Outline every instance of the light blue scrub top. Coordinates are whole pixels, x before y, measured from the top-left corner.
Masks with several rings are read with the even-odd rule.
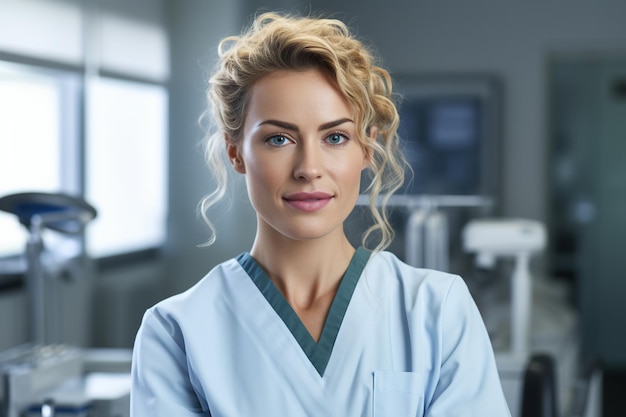
[[[188,291],[160,302],[146,312],[135,342],[132,372],[131,417],[211,416],[216,417],[297,417],[302,416],[347,417],[459,416],[468,417],[510,416],[497,372],[492,348],[479,312],[463,280],[459,276],[407,266],[388,251],[373,254],[359,247],[343,278],[332,305],[319,342],[315,342],[282,295],[252,257],[245,253],[218,266]]]

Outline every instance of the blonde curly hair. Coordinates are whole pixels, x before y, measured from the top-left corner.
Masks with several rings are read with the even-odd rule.
[[[362,239],[364,247],[373,233],[378,232],[378,243],[374,250],[382,250],[390,244],[394,234],[385,210],[387,200],[403,184],[405,160],[399,149],[397,131],[399,119],[392,95],[392,81],[388,72],[376,64],[373,54],[353,36],[343,22],[333,19],[264,13],[257,17],[242,35],[223,38],[218,47],[219,58],[217,67],[209,81],[208,98],[209,106],[202,119],[210,118],[215,124],[213,133],[207,134],[205,153],[206,160],[214,175],[217,185],[214,191],[202,199],[199,210],[212,232],[208,245],[215,241],[215,229],[208,216],[208,209],[225,196],[228,178],[224,154],[225,137],[237,141],[241,139],[251,88],[257,80],[267,74],[280,70],[301,70],[315,68],[322,70],[336,83],[340,92],[352,107],[360,144],[370,158],[371,181],[366,191],[369,195],[369,207],[375,223],[365,231]],[[369,134],[375,129],[376,135]]]

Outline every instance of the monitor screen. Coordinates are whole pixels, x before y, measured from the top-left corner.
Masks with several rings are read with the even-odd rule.
[[[408,178],[403,193],[412,194],[432,194],[437,195],[446,194],[450,195],[457,194],[463,195],[480,194],[481,186],[481,157],[483,142],[482,112],[483,108],[481,101],[475,97],[461,95],[414,98],[404,101],[399,109],[400,117],[399,133],[403,151],[414,173],[413,178]]]

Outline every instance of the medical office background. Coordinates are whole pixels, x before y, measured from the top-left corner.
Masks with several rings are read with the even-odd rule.
[[[581,342],[587,355],[601,358],[607,368],[626,370],[626,302],[626,265],[623,254],[626,243],[626,69],[626,3],[613,1],[525,2],[476,1],[464,2],[321,0],[310,1],[180,0],[0,0],[0,196],[23,191],[65,192],[84,196],[100,213],[87,228],[86,247],[95,267],[88,276],[67,277],[64,320],[68,342],[86,346],[130,347],[144,310],[160,299],[190,287],[217,263],[250,247],[256,222],[240,182],[233,197],[210,212],[217,225],[218,242],[211,247],[199,247],[210,235],[197,213],[197,204],[213,185],[203,160],[199,117],[205,107],[205,79],[215,60],[217,40],[240,31],[254,13],[262,8],[335,13],[377,50],[392,74],[423,76],[442,75],[452,82],[470,77],[494,81],[498,107],[494,143],[498,150],[491,171],[497,179],[493,195],[498,215],[542,221],[549,232],[549,247],[533,265],[533,274],[552,276],[572,287],[572,304],[580,316]],[[0,351],[28,341],[26,304],[19,259],[28,234],[9,213],[0,214]]]

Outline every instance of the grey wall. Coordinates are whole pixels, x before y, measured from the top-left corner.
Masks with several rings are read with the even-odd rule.
[[[170,89],[170,188],[169,239],[165,252],[163,295],[179,292],[196,282],[215,264],[250,247],[254,231],[254,216],[244,196],[236,197],[233,203],[220,205],[211,214],[218,224],[218,242],[207,249],[196,246],[208,239],[208,230],[196,213],[198,201],[212,189],[212,181],[202,158],[201,141],[203,134],[197,121],[205,106],[205,75],[215,60],[217,42],[224,36],[237,33],[253,12],[263,7],[334,13],[349,23],[359,34],[378,49],[391,73],[423,72],[468,73],[483,72],[499,76],[503,80],[504,92],[502,148],[503,192],[502,207],[506,215],[546,219],[547,165],[547,65],[550,54],[561,51],[626,49],[625,3],[608,1],[592,2],[577,0],[566,2],[503,2],[495,0],[478,0],[470,2],[445,2],[388,0],[384,3],[355,0],[316,0],[309,2],[274,0],[263,4],[250,0],[219,1],[215,0],[164,0],[170,25],[172,70]],[[242,187],[239,183],[235,192],[241,195]]]
[[[613,55],[626,53],[626,3],[606,1],[592,2],[577,0],[565,2],[502,2],[495,0],[482,0],[467,2],[445,2],[388,0],[383,3],[352,0],[319,0],[314,2],[314,9],[334,11],[377,47],[391,71],[398,73],[416,72],[470,73],[483,72],[497,75],[503,82],[503,128],[501,140],[502,162],[501,208],[504,215],[528,217],[548,222],[550,218],[548,202],[550,162],[549,130],[552,117],[548,110],[551,59],[555,56],[570,55]],[[590,300],[582,311],[582,341],[588,355],[599,355],[607,366],[624,368],[626,361],[619,321],[621,303],[610,301],[611,297],[588,297],[584,294],[580,297]],[[607,294],[619,290],[619,268],[604,280]],[[580,291],[601,285],[592,273],[579,286]]]
[[[18,290],[14,291],[3,291],[0,295],[0,352],[14,347],[29,341],[28,326],[28,316],[27,303],[25,291]]]
[[[626,26],[623,21],[626,11],[626,3],[602,1],[598,2],[577,1],[561,2],[502,2],[495,0],[483,0],[468,2],[444,2],[389,0],[383,2],[364,2],[357,0],[318,0],[313,2],[314,9],[334,12],[357,29],[359,34],[373,43],[383,56],[386,66],[394,72],[490,73],[501,77],[504,88],[502,147],[503,154],[502,167],[503,181],[501,206],[505,215],[526,217],[543,220],[547,218],[546,194],[547,150],[546,141],[548,119],[546,90],[548,57],[553,52],[579,50],[626,49]]]
[[[548,103],[551,59],[555,56],[570,55],[613,55],[626,52],[626,25],[622,22],[626,12],[626,3],[605,1],[593,2],[578,0],[566,2],[501,2],[494,0],[483,0],[468,2],[444,2],[387,0],[383,5],[377,2],[319,0],[313,3],[315,9],[335,12],[378,48],[392,73],[490,73],[501,78],[503,85],[503,128],[501,140],[502,162],[501,207],[504,215],[528,217],[548,222],[550,218],[548,202],[550,162],[549,129],[551,122]],[[626,356],[620,336],[619,314],[600,315],[601,311],[620,312],[620,304],[596,297],[591,299],[592,306],[583,311],[583,345],[602,358],[607,366],[624,367]],[[620,289],[615,272],[603,282],[609,283],[608,293]],[[600,281],[589,275],[581,284],[580,289],[598,287]]]
[[[496,0],[483,0],[468,2],[440,2],[389,0],[383,3],[354,0],[315,0],[307,3],[285,0],[225,2],[193,0],[170,1],[172,11],[171,174],[170,252],[173,258],[171,276],[183,287],[219,260],[246,247],[253,221],[241,216],[251,214],[246,204],[238,204],[222,218],[220,224],[227,225],[234,218],[242,219],[246,224],[231,224],[216,245],[200,251],[195,245],[206,238],[206,229],[195,216],[195,204],[211,187],[210,181],[196,145],[201,135],[195,121],[204,106],[204,83],[201,77],[201,65],[214,59],[216,42],[224,35],[237,33],[253,12],[272,8],[331,13],[347,22],[369,43],[377,49],[392,73],[444,73],[451,74],[484,73],[495,75],[502,80],[503,92],[501,151],[502,188],[500,205],[504,215],[525,217],[547,221],[548,124],[547,103],[548,64],[551,54],[567,51],[589,51],[626,49],[626,26],[622,23],[626,12],[626,3],[573,1],[567,3],[545,2],[503,3]]]
[[[211,217],[217,224],[218,242],[212,246],[201,248],[197,246],[209,239],[209,230],[197,213],[197,206],[202,197],[212,191],[214,184],[203,159],[201,142],[204,134],[197,121],[206,107],[205,91],[207,86],[206,79],[215,62],[217,55],[217,44],[221,38],[238,33],[242,25],[243,14],[237,1],[171,0],[169,4],[172,68],[170,90],[170,206],[168,230],[169,236],[167,247],[167,291],[171,293],[182,291],[200,279],[214,265],[249,248],[251,244],[255,227],[255,220],[246,197],[242,198],[240,192],[234,191],[239,196],[230,204],[226,201],[211,212]],[[240,184],[236,189],[243,191]]]
[[[169,239],[165,252],[165,262],[154,267],[163,271],[166,280],[154,280],[163,287],[149,299],[181,291],[196,282],[215,264],[250,247],[254,231],[254,216],[239,184],[235,187],[237,196],[231,204],[222,204],[210,213],[218,225],[218,242],[209,248],[197,247],[208,238],[208,230],[197,214],[197,205],[202,196],[211,191],[213,185],[202,157],[201,141],[203,134],[197,121],[205,106],[205,77],[215,60],[217,42],[224,36],[237,33],[258,9],[280,9],[318,12],[327,11],[343,19],[379,51],[391,73],[469,73],[483,72],[500,76],[504,86],[502,147],[503,153],[502,206],[506,215],[547,220],[546,187],[548,166],[547,141],[547,63],[551,53],[577,51],[626,50],[626,27],[623,23],[626,7],[624,2],[574,0],[566,3],[546,2],[503,3],[496,0],[478,0],[470,2],[444,2],[388,0],[384,3],[353,0],[315,0],[308,2],[285,0],[272,0],[261,3],[251,0],[163,0],[165,11],[161,16],[170,22],[172,71],[170,87],[170,188]],[[23,304],[12,294],[3,294],[0,309],[14,310]],[[24,336],[14,326],[2,333],[14,335],[9,340],[22,340]]]

